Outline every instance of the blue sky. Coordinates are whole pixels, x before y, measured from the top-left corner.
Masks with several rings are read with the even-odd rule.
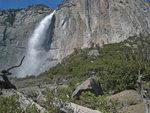
[[[24,8],[30,5],[40,4],[44,4],[50,7],[55,9],[58,5],[59,4],[64,0],[0,0],[0,9],[11,9]],[[149,1],[150,3],[150,0],[148,0]]]
[[[59,4],[64,0],[0,0],[0,9],[11,9],[24,8],[30,5],[41,4],[43,4],[55,9],[58,5]]]

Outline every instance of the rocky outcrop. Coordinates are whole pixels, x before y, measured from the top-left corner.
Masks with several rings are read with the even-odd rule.
[[[146,105],[143,100],[142,96],[137,92],[139,91],[133,90],[126,90],[124,91],[123,91],[114,95],[108,96],[107,95],[107,99],[116,100],[122,105],[122,107],[120,111],[117,112],[121,113],[149,113],[147,112],[146,111]],[[150,104],[150,102],[148,99],[148,103]]]
[[[32,107],[30,106],[35,105],[38,110],[40,110],[40,113],[44,113],[45,112],[45,108],[41,107],[39,104],[35,103],[32,99],[28,98],[27,98],[22,94],[19,92],[15,90],[10,89],[10,90],[3,89],[2,91],[2,95],[0,95],[0,97],[9,97],[16,94],[19,96],[19,99],[17,100],[20,104],[20,108],[22,108],[25,112],[27,108],[28,107]]]
[[[124,106],[128,106],[138,104],[142,102],[142,98],[138,92],[134,90],[126,90],[124,91],[123,91],[114,95],[106,97],[109,99],[116,100],[117,100],[123,104]]]
[[[36,87],[31,87],[29,88],[19,89],[18,91],[20,92],[28,98],[32,99],[32,100],[40,105],[44,105],[44,104],[46,101],[46,99],[42,94],[40,89]]]
[[[96,56],[96,57],[100,55],[98,50],[93,50],[89,51],[88,55],[91,56]]]
[[[95,94],[96,96],[104,94],[103,93],[100,83],[98,82],[100,81],[97,81],[96,77],[92,77],[90,78],[89,78],[76,88],[77,89],[73,92],[72,97],[76,97],[79,98],[79,96],[80,96],[82,92],[89,91]]]
[[[89,108],[82,106],[72,103],[71,103],[67,106],[72,109],[74,113],[103,113],[97,110],[93,110]]]
[[[146,113],[145,106],[144,102],[142,103],[141,103],[134,105],[128,107],[121,110],[120,112],[123,113]]]

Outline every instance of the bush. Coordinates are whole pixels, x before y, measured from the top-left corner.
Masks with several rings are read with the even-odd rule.
[[[0,100],[0,113],[20,113],[24,111],[20,108],[20,103],[18,101],[18,95],[17,94],[9,97],[1,97]]]
[[[29,113],[40,113],[40,109],[39,111],[36,106],[34,105],[36,104],[33,105],[29,107],[27,107],[26,112]]]
[[[46,109],[48,113],[61,113],[59,109],[51,104],[49,105],[48,105]]]
[[[54,105],[53,103],[57,104],[55,103],[56,101],[60,102],[60,98],[61,99],[66,100],[67,98],[65,94],[66,94],[66,89],[62,89],[58,91],[58,92],[54,94],[52,91],[53,90],[51,90],[47,88],[41,93],[44,95],[45,95],[47,100],[45,104],[47,112],[50,113],[60,113],[59,106],[60,105]],[[62,103],[58,103],[60,104]]]
[[[150,43],[149,38],[149,37],[142,38],[144,37],[132,37],[127,40],[123,42],[119,43],[104,45],[103,48],[98,47],[85,49],[81,51],[76,49],[75,52],[66,58],[63,59],[61,63],[50,69],[46,72],[41,74],[40,76],[44,76],[52,78],[64,75],[63,76],[72,80],[72,82],[76,83],[80,83],[86,79],[91,76],[91,72],[94,70],[96,73],[97,77],[101,83],[105,94],[109,92],[110,91],[119,92],[128,89],[134,89],[138,75],[138,71],[140,70],[142,75],[145,77],[145,80],[150,80],[150,75],[149,77],[150,69],[150,62],[149,64],[150,58],[149,59],[150,54],[150,50],[146,48],[150,48],[149,44]],[[94,56],[88,56],[89,51],[94,49],[96,49],[99,51],[100,55],[96,57]]]
[[[13,95],[9,97],[0,97],[0,113],[23,113],[24,111],[24,110],[20,108],[20,104],[18,100],[19,100],[19,96],[16,94],[14,95]],[[26,112],[27,113],[40,113],[40,112],[35,105],[30,106],[32,107],[27,107]]]
[[[73,100],[73,102],[75,102],[77,104],[93,109],[98,110],[104,113],[108,113],[115,112],[119,109],[115,109],[117,108],[121,109],[121,103],[117,100],[111,100],[107,99],[103,96],[100,96],[96,97],[93,93],[89,92],[82,92],[81,96],[80,94],[80,99],[78,100]]]

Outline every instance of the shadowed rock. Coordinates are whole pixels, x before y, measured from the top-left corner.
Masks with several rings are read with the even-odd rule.
[[[96,78],[97,77],[91,77],[87,79],[87,80],[77,87],[75,91],[73,92],[72,97],[77,97],[78,98],[81,94],[82,92],[89,91],[95,94],[96,96],[100,95],[104,94],[103,93],[100,83]]]

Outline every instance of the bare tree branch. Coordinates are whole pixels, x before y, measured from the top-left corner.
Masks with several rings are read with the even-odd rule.
[[[2,77],[4,81],[0,81],[0,85],[1,83],[0,88],[4,88],[7,89],[11,88],[16,90],[16,86],[12,84],[11,83],[8,78],[7,75],[11,75],[10,71],[9,73],[10,70],[21,66],[23,61],[25,57],[25,55],[21,60],[19,65],[15,66],[13,66],[9,68],[6,70],[5,69],[0,72],[0,76]]]
[[[10,70],[21,66],[25,57],[24,55],[23,58],[21,60],[19,65],[15,66],[13,66],[7,69],[7,71],[11,71]]]

